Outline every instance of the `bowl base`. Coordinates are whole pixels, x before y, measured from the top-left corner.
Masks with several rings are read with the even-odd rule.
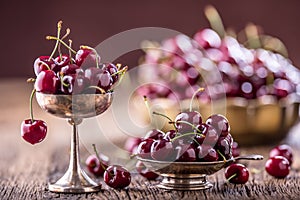
[[[193,190],[205,190],[211,188],[213,185],[209,182],[207,181],[206,176],[207,175],[203,175],[192,177],[177,177],[163,176],[162,174],[162,179],[160,183],[156,185],[159,188],[169,190],[186,190],[184,191]]]
[[[61,185],[57,184],[53,183],[55,184],[49,184],[48,187],[49,191],[57,193],[88,193],[97,192],[101,190],[101,185],[82,186],[76,187],[75,187],[71,185]]]

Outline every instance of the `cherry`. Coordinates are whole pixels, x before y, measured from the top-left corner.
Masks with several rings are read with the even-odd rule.
[[[152,145],[154,141],[153,139],[149,138],[144,140],[139,144],[139,145],[137,149],[137,154],[141,157],[147,159],[151,158],[151,153],[150,155]]]
[[[129,171],[125,168],[119,165],[111,165],[113,166],[109,166],[105,171],[103,176],[104,178],[104,182],[109,186],[116,189],[119,189],[127,187],[130,184],[131,180],[131,175]]]
[[[35,87],[36,91],[49,94],[54,94],[58,92],[59,84],[59,79],[56,75],[52,70],[44,70],[46,71],[41,71],[38,75],[35,82]]]
[[[285,157],[289,162],[291,166],[293,161],[293,156],[292,149],[289,145],[283,144],[278,146],[277,146],[270,151],[269,155],[270,157],[281,156]]]
[[[175,151],[177,152],[176,159],[176,161],[181,162],[195,162],[197,158],[195,150],[192,145],[179,145],[175,147]]]
[[[171,139],[172,139],[176,136],[177,132],[174,130],[168,130],[170,131],[166,132],[163,138],[167,140],[167,141],[171,141]]]
[[[232,156],[232,152],[231,145],[227,138],[221,137],[223,138],[219,138],[218,143],[217,141],[216,147],[220,152],[223,156],[225,156],[226,159],[230,159]]]
[[[102,65],[105,65],[101,68],[105,71],[108,71],[110,75],[111,75],[113,80],[113,84],[117,82],[119,78],[118,70],[117,66],[112,63],[107,63]]]
[[[111,87],[113,83],[113,80],[109,72],[108,71],[104,71],[102,72],[97,75],[98,81],[98,82],[97,86],[101,88],[106,91],[108,91]],[[99,92],[98,89],[97,92]]]
[[[55,66],[50,69],[53,70],[54,72],[58,72],[62,69],[61,68],[69,64],[71,60],[72,59],[68,56],[70,55],[63,55],[56,57],[54,60],[56,64]]]
[[[171,154],[174,152],[174,148],[173,147],[172,142],[168,141],[164,139],[160,139],[162,140],[154,140],[154,141],[151,146],[151,157],[155,160],[159,160],[163,161],[168,160],[170,161],[173,160],[174,155]]]
[[[80,68],[78,65],[74,64],[69,64],[61,68],[60,73],[64,75],[76,74],[76,73]]]
[[[196,111],[188,111],[186,112],[182,112],[177,115],[175,119],[175,124],[178,130],[184,132],[189,132],[193,131],[193,127],[191,125],[184,123],[187,122],[193,125],[197,126],[197,125],[202,123],[202,117],[200,113]]]
[[[198,147],[197,145],[196,151],[197,159],[200,161],[205,161],[210,162],[217,161],[219,158],[219,156],[216,150],[209,145],[199,145]]]
[[[282,178],[286,177],[289,173],[290,169],[290,164],[288,160],[285,157],[281,156],[276,156],[268,159],[265,165],[265,168],[268,173],[273,176],[277,178]]]
[[[136,169],[138,173],[149,180],[154,180],[159,176],[158,174],[154,172],[149,170],[143,163],[144,162],[138,161],[136,164]]]
[[[61,82],[62,82],[61,87],[61,91],[65,94],[78,94],[82,92],[89,84],[89,80],[85,77],[83,76],[79,76],[76,74],[69,74],[71,75],[66,75],[62,77]]]
[[[50,70],[56,67],[56,64],[54,60],[48,56],[42,56],[38,57],[34,62],[34,66],[33,64],[35,75],[38,76],[38,75],[41,71]]]
[[[218,134],[222,136],[226,136],[229,133],[230,129],[229,123],[226,117],[222,115],[218,114],[213,114],[215,115],[211,115],[206,121],[206,124],[210,124],[211,125],[217,130]]]
[[[194,35],[194,39],[200,46],[201,47],[205,49],[213,47],[214,48],[219,48],[221,45],[221,39],[217,33],[214,30],[210,29],[206,28],[208,29],[204,29],[198,32]]]
[[[153,129],[148,132],[147,133],[144,138],[145,139],[151,138],[152,139],[156,140],[163,139],[164,135],[165,135],[164,132],[160,131],[162,130],[157,129]]]
[[[236,164],[232,164],[227,168],[226,168],[225,172],[225,176],[227,180],[231,183],[238,184],[243,184],[247,182],[249,178],[249,172],[247,168],[243,165],[242,164],[238,164],[234,163]]]
[[[46,136],[47,132],[47,127],[46,123],[42,120],[36,120],[32,121],[32,119],[27,119],[23,121],[21,125],[21,135],[25,141],[26,141],[32,144],[33,145],[42,141],[43,141]]]
[[[126,150],[131,154],[136,154],[137,152],[138,145],[142,142],[142,139],[138,137],[131,137],[127,138],[127,139],[124,145],[125,150]]]
[[[75,56],[75,60],[76,64],[84,69],[95,66],[98,67],[97,64],[98,63],[100,63],[100,56],[91,48],[85,47],[87,46],[82,46],[80,50],[78,50]]]
[[[197,127],[201,132],[204,136],[196,135],[195,137],[196,141],[200,144],[204,143],[206,144],[215,145],[217,142],[219,138],[218,134],[215,128],[209,124],[203,123],[197,126]]]
[[[238,157],[240,154],[240,150],[239,146],[237,142],[233,142],[232,147],[232,156],[234,157]]]
[[[99,68],[95,67],[90,67],[84,70],[84,76],[90,80],[92,86],[93,85],[97,85],[99,80],[97,76],[102,72],[103,72],[103,70]]]
[[[98,159],[96,155],[90,155],[86,160],[86,164],[88,171],[98,177],[101,176],[103,176],[104,173],[106,168],[109,166],[109,158],[102,154],[98,154],[101,160]]]

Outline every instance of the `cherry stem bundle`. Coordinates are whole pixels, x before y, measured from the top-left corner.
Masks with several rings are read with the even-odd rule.
[[[74,54],[78,53],[77,52],[67,45],[65,42],[58,38],[53,36],[46,36],[46,39],[49,40],[55,40],[59,42],[65,46],[67,48]]]

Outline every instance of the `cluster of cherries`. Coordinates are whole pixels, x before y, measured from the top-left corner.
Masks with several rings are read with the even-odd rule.
[[[66,34],[60,38],[60,34],[62,26],[62,21],[59,21],[57,25],[57,37],[51,36],[45,37],[49,40],[56,40],[55,46],[50,56],[41,56],[36,59],[33,66],[36,78],[27,79],[31,82],[34,82],[34,89],[32,92],[30,99],[30,118],[23,121],[21,125],[21,135],[24,140],[32,144],[35,144],[43,141],[47,133],[47,124],[42,120],[37,120],[33,118],[32,101],[35,92],[39,92],[47,94],[64,95],[89,94],[101,94],[109,92],[113,90],[113,88],[127,70],[127,66],[122,68],[120,64],[115,65],[112,63],[100,63],[100,58],[95,49],[87,46],[81,46],[77,52],[71,48],[72,40],[68,46],[63,40],[70,34],[70,29],[66,29]],[[62,54],[60,46],[63,45],[69,50],[69,54]],[[59,52],[57,57],[54,57],[56,50]],[[74,58],[71,54],[75,54]]]
[[[237,39],[230,36],[226,36],[222,38],[212,29],[207,28],[199,31],[194,35],[192,39],[185,35],[178,35],[172,38],[167,39],[158,46],[147,48],[144,58],[144,64],[155,66],[146,68],[151,71],[151,77],[145,77],[144,71],[141,71],[141,78],[160,84],[148,84],[139,88],[138,93],[141,95],[146,95],[150,98],[188,99],[193,95],[193,91],[200,86],[206,88],[205,92],[198,95],[200,99],[210,101],[208,100],[222,98],[224,94],[228,97],[242,97],[248,99],[254,99],[261,96],[268,95],[273,95],[279,99],[287,96],[292,93],[299,92],[300,75],[300,71],[291,64],[290,60],[277,53],[263,49],[251,49],[247,48],[238,42]],[[207,81],[207,71],[212,72]],[[201,76],[205,73],[206,77]]]
[[[86,160],[86,164],[88,171],[96,177],[103,177],[104,182],[110,187],[117,189],[121,189],[127,187],[131,182],[131,175],[129,171],[125,168],[119,165],[110,165],[110,162],[108,157],[103,154],[99,153],[96,149],[95,145],[93,145],[95,152],[95,154],[90,155]]]

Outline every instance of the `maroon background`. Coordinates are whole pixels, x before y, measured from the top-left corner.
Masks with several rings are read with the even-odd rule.
[[[203,14],[203,8],[208,4],[214,5],[219,11],[226,27],[232,27],[237,30],[241,30],[249,22],[253,22],[263,27],[266,34],[272,35],[278,37],[285,42],[289,52],[290,58],[294,61],[295,65],[300,66],[300,57],[297,56],[300,49],[299,43],[300,29],[299,23],[300,17],[300,1],[296,0],[283,1],[263,0],[242,1],[238,0],[223,1],[217,0],[210,1],[190,0],[184,1],[180,0],[172,1],[163,0],[157,1],[144,1],[140,0],[120,1],[97,0],[79,1],[10,1],[1,1],[0,14],[1,36],[0,38],[1,50],[0,56],[1,60],[1,66],[0,77],[28,77],[33,75],[32,65],[35,58],[43,54],[47,55],[51,53],[54,43],[46,41],[44,37],[49,34],[56,35],[56,22],[62,19],[65,27],[71,27],[71,37],[74,42],[74,48],[77,49],[80,44],[95,46],[112,35],[133,28],[151,26],[169,28],[182,32],[190,36],[194,34],[197,29],[207,27],[208,23]],[[140,54],[136,53],[125,58],[122,62],[131,65],[135,65]]]

